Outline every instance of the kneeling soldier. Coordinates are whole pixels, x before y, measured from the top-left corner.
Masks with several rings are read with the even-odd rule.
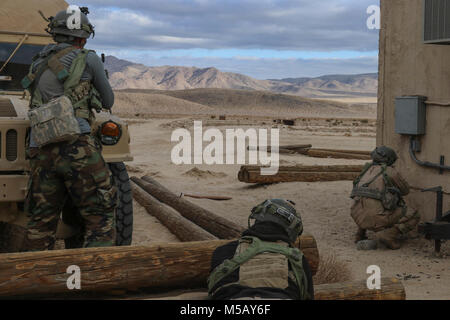
[[[351,196],[354,202],[351,208],[351,216],[359,227],[355,240],[359,244],[363,244],[360,241],[366,240],[366,230],[370,230],[376,232],[376,237],[386,246],[391,249],[396,249],[400,248],[400,236],[404,236],[409,232],[415,228],[419,221],[420,217],[417,211],[406,206],[403,196],[409,194],[409,185],[393,167],[393,165],[397,159],[395,151],[385,146],[381,146],[376,148],[371,154],[373,162],[367,164],[358,178],[352,183],[354,185]],[[376,240],[373,240],[374,245],[371,247],[376,248]],[[360,247],[364,250],[364,245]]]
[[[309,264],[299,249],[293,247],[294,243],[303,230],[302,222],[294,207],[286,201],[279,199],[268,200],[253,208],[249,220],[249,228],[243,232],[242,237],[238,240],[217,248],[213,253],[211,265],[211,271],[208,281],[208,290],[210,298],[218,300],[239,299],[296,299],[300,300],[313,299],[314,295],[312,276]],[[251,225],[251,219],[255,219],[255,223]]]

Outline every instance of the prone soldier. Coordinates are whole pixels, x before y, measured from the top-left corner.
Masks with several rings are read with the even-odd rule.
[[[208,280],[208,291],[210,298],[217,300],[273,299],[300,300],[314,299],[314,295],[312,275],[308,262],[300,250],[292,246],[303,230],[303,225],[300,217],[293,206],[283,199],[270,199],[253,208],[248,220],[248,229],[244,231],[240,239],[217,248],[213,253],[211,263],[211,270]],[[250,225],[253,218],[255,220],[254,224]]]

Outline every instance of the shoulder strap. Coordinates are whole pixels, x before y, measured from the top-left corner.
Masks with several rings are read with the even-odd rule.
[[[353,181],[353,185],[356,186],[358,185],[361,179],[374,164],[373,162],[369,163],[366,163],[360,175]]]
[[[50,53],[40,64],[40,65],[35,72],[33,72],[34,62],[30,67],[29,73],[22,81],[22,85],[24,89],[28,89],[33,83],[38,83],[40,78],[45,71],[50,68],[54,74],[58,77],[59,80],[63,81],[64,73],[65,69],[63,65],[60,63],[59,59],[70,52],[75,48],[71,46],[56,52],[57,53]]]
[[[61,58],[76,49],[75,47],[71,46],[57,52],[56,54],[52,55],[47,64],[50,69],[55,75],[58,79],[59,81],[63,82],[69,77],[69,73],[68,72],[64,66],[60,61]]]
[[[64,91],[66,95],[74,88],[78,85],[79,85],[81,78],[86,66],[86,61],[89,50],[83,49],[81,49],[80,53],[76,56],[72,62],[70,69],[68,73],[69,74],[67,78],[64,83]]]
[[[383,175],[384,178],[386,169],[385,165],[382,165],[381,168],[380,172],[373,177],[367,182],[363,184],[363,187],[367,187],[375,181],[379,176]]]

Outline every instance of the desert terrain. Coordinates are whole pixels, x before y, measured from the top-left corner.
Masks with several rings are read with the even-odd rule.
[[[342,99],[353,103],[357,101],[368,101],[372,103],[376,102],[378,82],[378,73],[350,75],[326,75],[318,77],[308,77],[260,80],[243,74],[220,71],[214,67],[199,68],[195,67],[171,66],[148,66],[120,59],[113,56],[107,56],[105,62],[105,66],[109,73],[111,85],[116,89],[173,90],[200,89],[213,89],[217,88],[226,89],[253,90],[287,94],[310,98],[331,100]]]
[[[252,207],[268,198],[284,198],[294,201],[303,219],[305,233],[313,235],[316,239],[321,257],[334,259],[340,264],[342,275],[337,275],[338,279],[353,280],[367,280],[366,268],[371,265],[379,265],[383,277],[395,277],[402,280],[406,290],[407,299],[450,299],[450,248],[448,242],[442,245],[442,258],[434,257],[432,243],[413,232],[400,250],[394,251],[383,248],[373,251],[358,251],[352,241],[356,227],[350,215],[352,181],[306,183],[298,182],[263,185],[246,184],[238,181],[237,176],[240,165],[174,165],[171,161],[171,150],[176,143],[171,141],[171,133],[178,128],[192,129],[193,121],[202,120],[204,129],[213,127],[223,130],[230,128],[280,128],[280,144],[312,144],[314,148],[372,150],[375,146],[375,107],[370,105],[363,108],[359,105],[351,105],[321,102],[318,106],[309,103],[292,106],[290,102],[270,108],[270,104],[247,106],[235,105],[232,109],[212,103],[207,105],[198,100],[185,100],[186,96],[167,95],[163,92],[155,93],[118,92],[114,113],[127,118],[131,135],[131,148],[134,160],[127,164],[130,176],[150,175],[174,192],[229,196],[231,200],[223,202],[209,200],[187,199],[245,227]],[[156,242],[177,242],[177,238],[135,201],[133,245],[144,245]],[[365,164],[360,160],[326,159],[313,158],[302,155],[284,155],[280,156],[280,165]],[[284,119],[288,116],[296,122],[291,126],[275,123],[274,119]],[[184,299],[203,297],[198,294],[189,293],[180,296]],[[164,299],[179,295],[180,291],[164,295]],[[219,114],[227,115],[219,120]]]

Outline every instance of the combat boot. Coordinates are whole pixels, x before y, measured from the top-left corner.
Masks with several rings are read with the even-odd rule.
[[[354,237],[355,243],[359,243],[358,242],[363,240],[367,240],[366,231],[365,229],[358,228],[358,230],[355,234],[355,239]]]
[[[376,235],[381,243],[382,243],[387,247],[390,249],[395,250],[400,248],[401,244],[399,238],[400,233],[397,228],[393,227],[394,228],[386,229],[377,233]]]

